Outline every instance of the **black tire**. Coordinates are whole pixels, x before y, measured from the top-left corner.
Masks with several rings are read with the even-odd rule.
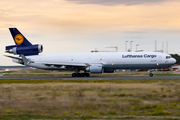
[[[83,73],[82,72],[81,77],[85,77],[85,73]]]
[[[72,73],[72,77],[76,77],[77,76],[76,73]]]
[[[81,77],[81,73],[77,73],[77,77]]]
[[[153,77],[153,74],[151,73],[148,75],[151,77]]]
[[[85,76],[88,77],[91,75],[88,73],[87,72]]]

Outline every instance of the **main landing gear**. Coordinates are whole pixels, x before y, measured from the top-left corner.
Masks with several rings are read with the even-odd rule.
[[[72,73],[72,77],[89,77],[90,75],[90,73]]]
[[[149,76],[152,77],[153,77],[153,74],[151,70]]]

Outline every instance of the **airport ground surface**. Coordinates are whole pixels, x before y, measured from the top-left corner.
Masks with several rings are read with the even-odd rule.
[[[14,71],[10,72],[0,73],[0,79],[180,79],[180,72],[156,72],[152,73],[155,75],[153,77],[149,77],[149,73],[147,72],[118,72],[111,74],[91,74],[90,77],[71,77],[72,72],[57,72],[38,70],[30,70],[26,71]]]
[[[154,76],[153,77],[149,77],[149,72],[143,71],[145,72],[120,72],[105,74],[91,74],[90,77],[71,77],[72,72],[64,71],[59,72],[57,71],[53,71],[35,70],[19,70],[17,71],[11,71],[1,72],[0,75],[0,79],[180,79],[180,72],[153,72]]]
[[[149,77],[147,72],[129,72],[112,74],[94,75],[90,77],[78,77],[72,78],[69,72],[60,73],[52,72],[52,73],[41,71],[24,71],[20,72],[9,72],[0,77],[0,119],[14,119],[18,120],[25,119],[74,119],[78,120],[83,119],[97,119],[101,120],[108,119],[142,120],[180,120],[180,76],[165,72],[154,73],[154,77]]]
[[[16,76],[1,76],[0,79],[49,79],[47,80],[56,79],[68,79],[66,80],[71,79],[75,79],[73,80],[80,79],[84,80],[88,79],[86,80],[91,79],[135,79],[133,80],[143,79],[147,80],[148,79],[180,79],[180,76],[156,76],[152,77],[146,76],[114,76],[116,77],[112,76],[98,76],[94,77],[96,76],[88,77],[76,77],[66,76],[52,77],[46,76],[48,77],[44,76],[45,77],[41,76],[26,76],[28,77],[24,76],[18,76],[20,77]]]

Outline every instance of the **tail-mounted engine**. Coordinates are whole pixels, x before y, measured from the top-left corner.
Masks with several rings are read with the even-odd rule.
[[[6,51],[4,52],[10,53],[15,55],[19,55],[22,54],[27,56],[28,55],[37,55],[42,52],[43,52],[43,46],[39,44],[36,45],[24,46],[19,45],[7,46],[6,47]]]

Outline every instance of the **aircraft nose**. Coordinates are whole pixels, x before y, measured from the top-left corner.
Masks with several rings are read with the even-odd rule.
[[[172,61],[173,65],[174,64],[176,63],[176,59],[173,58]]]

